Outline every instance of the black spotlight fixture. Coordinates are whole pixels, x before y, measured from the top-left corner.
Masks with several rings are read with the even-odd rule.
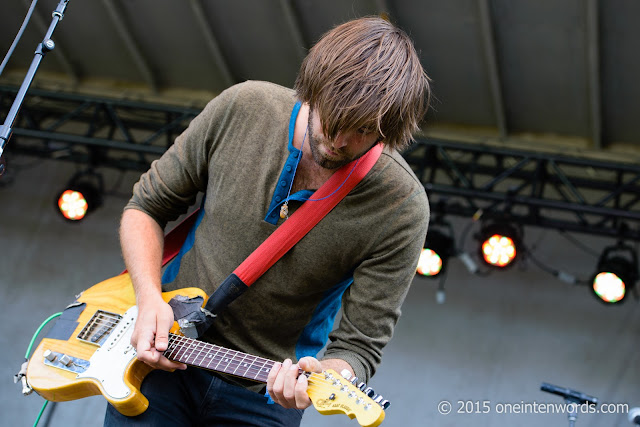
[[[479,241],[479,249],[480,259],[486,264],[492,267],[499,268],[505,268],[512,265],[520,254],[522,246],[522,233],[521,229],[508,223],[492,222],[483,225],[480,231],[476,236]]]
[[[446,270],[446,266],[449,258],[455,254],[454,247],[454,242],[450,228],[446,233],[436,226],[429,228],[426,237],[424,247],[420,256],[417,268],[417,273],[424,276],[433,278],[438,276]]]
[[[81,221],[87,215],[102,205],[102,195],[104,191],[102,176],[91,169],[74,174],[63,190],[59,192],[56,198],[56,207],[58,212],[62,215],[64,219],[73,222]]]
[[[605,248],[599,259],[596,272],[593,276],[591,289],[594,295],[601,301],[607,304],[611,304],[620,303],[624,301],[628,294],[634,287],[638,278],[638,270],[637,255],[634,249],[627,245],[620,243],[619,244]]]

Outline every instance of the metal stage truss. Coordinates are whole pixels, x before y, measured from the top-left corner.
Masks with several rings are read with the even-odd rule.
[[[85,163],[95,166],[110,167],[119,169],[145,171],[153,160],[161,155],[173,143],[173,139],[183,131],[191,120],[200,112],[201,108],[190,108],[120,99],[120,100],[30,89],[16,120],[8,147],[8,152],[17,152],[44,157]],[[0,113],[4,119],[17,93],[17,88],[0,86]]]
[[[418,140],[404,156],[429,193],[432,213],[496,219],[540,227],[635,240],[640,240],[640,166],[602,160],[497,147],[489,144],[465,143],[430,138]],[[143,171],[172,144],[174,139],[201,109],[51,92],[32,89],[27,96],[14,127],[7,153],[18,152],[42,157],[86,163],[92,166]],[[17,88],[0,86],[0,114],[6,115],[15,96]]]
[[[429,194],[432,213],[499,220],[561,230],[636,240],[640,240],[640,166],[562,155],[501,148],[489,145],[461,143],[436,139],[420,140],[404,155]]]

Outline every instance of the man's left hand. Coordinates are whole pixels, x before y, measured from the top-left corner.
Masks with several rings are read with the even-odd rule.
[[[312,403],[307,393],[308,380],[306,376],[299,371],[319,373],[327,369],[333,369],[339,372],[345,368],[352,372],[351,367],[344,361],[337,359],[328,359],[321,362],[312,357],[304,357],[299,360],[297,364],[293,364],[291,360],[287,358],[283,363],[278,362],[274,364],[267,378],[267,390],[273,401],[279,404],[285,408],[296,408],[302,410],[310,406]]]

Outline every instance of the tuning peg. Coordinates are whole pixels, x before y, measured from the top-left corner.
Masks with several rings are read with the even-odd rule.
[[[362,391],[367,387],[367,384],[364,382],[360,382],[357,386],[358,389]]]
[[[375,396],[375,391],[370,387],[366,387],[363,391],[363,393],[369,397],[371,397]]]
[[[353,378],[350,378],[352,379],[348,381],[354,385],[356,385],[357,381],[358,383],[358,379],[355,375]]]
[[[372,398],[372,399],[384,409],[386,410],[390,405],[390,402],[387,400],[381,395],[377,395]]]
[[[343,369],[341,372],[341,376],[347,380],[350,380],[351,378],[351,374],[349,370],[347,369]]]

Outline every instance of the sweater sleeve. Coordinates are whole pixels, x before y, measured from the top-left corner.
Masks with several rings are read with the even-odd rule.
[[[416,270],[417,262],[425,240],[429,218],[429,207],[424,189],[421,185],[401,202],[393,207],[392,212],[373,236],[373,250],[367,258],[357,266],[354,272],[352,285],[345,291],[342,301],[342,315],[339,325],[329,336],[330,342],[322,358],[338,358],[344,360],[351,365],[357,377],[366,382],[372,377],[381,361],[383,349],[392,337],[395,326],[401,314],[401,306],[407,294]]]
[[[125,209],[137,209],[149,214],[163,229],[169,221],[175,220],[195,202],[197,193],[206,190],[209,168],[209,160],[216,147],[219,136],[224,128],[227,113],[236,96],[237,88],[231,87],[210,101],[201,113],[193,119],[186,130],[176,138],[175,143],[158,159],[152,162],[150,169],[142,175],[139,181],[134,185],[133,194]]]

